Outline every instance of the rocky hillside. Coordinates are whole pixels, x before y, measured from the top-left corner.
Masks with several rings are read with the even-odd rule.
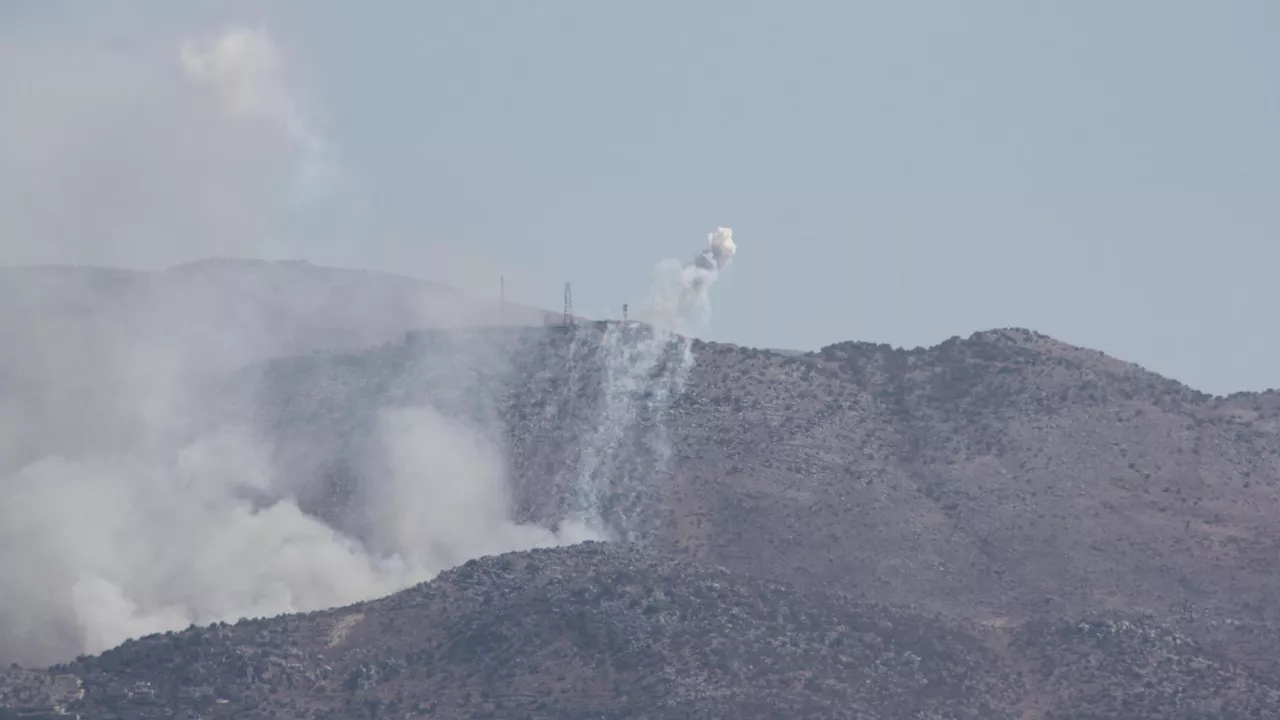
[[[653,491],[665,513],[651,529],[681,553],[756,574],[782,574],[801,585],[834,584],[861,577],[857,591],[879,600],[922,603],[976,617],[1028,616],[1125,607],[1161,612],[1230,607],[1230,614],[1268,620],[1280,597],[1277,564],[1280,432],[1269,396],[1208,397],[1125,363],[1023,331],[995,331],[913,352],[860,344],[837,345],[805,357],[789,357],[733,346],[694,342],[691,368],[676,379],[677,350],[618,369],[597,327],[574,332],[438,333],[356,355],[278,361],[256,378],[269,394],[254,407],[267,430],[283,438],[281,453],[305,438],[308,461],[357,473],[370,420],[385,406],[427,403],[488,428],[503,442],[524,499],[563,497],[554,484],[581,480],[585,431],[621,424],[608,460],[636,465],[616,471],[614,493]],[[663,441],[670,445],[669,478],[641,477],[659,462]],[[643,380],[616,394],[608,391],[634,367]],[[669,394],[665,403],[642,397],[655,391]]]
[[[744,349],[707,347],[679,417],[681,465],[670,494],[697,530],[676,536],[674,544],[716,563],[806,583],[834,585],[884,602],[919,602],[945,613],[983,619],[1071,616],[1109,608],[1137,609],[1200,624],[1239,622],[1231,644],[1247,634],[1273,638],[1280,601],[1280,443],[1274,399],[1266,395],[1213,399],[1128,364],[1024,330],[984,332],[925,350],[905,351],[853,343],[830,347],[801,361],[783,361]]]
[[[76,703],[83,717],[150,717],[178,709],[190,716],[401,717],[431,710],[438,716],[551,717],[1270,717],[1280,670],[1280,393],[1209,397],[1127,363],[1025,330],[996,330],[913,350],[847,342],[802,356],[664,336],[638,323],[430,330],[401,335],[395,319],[381,326],[293,336],[226,349],[207,369],[302,348],[340,348],[251,364],[200,387],[195,425],[247,424],[272,452],[272,491],[298,499],[301,509],[379,550],[367,507],[391,473],[378,425],[387,409],[422,406],[479,431],[506,463],[514,520],[550,526],[578,517],[626,544],[485,559],[414,590],[359,607],[147,639],[49,673],[11,670],[0,704],[57,711]],[[98,434],[119,426],[69,391],[57,396]],[[1,439],[26,452],[42,415],[23,412]],[[129,298],[132,279],[102,275],[95,278]]]
[[[589,494],[615,529],[674,555],[804,587],[838,589],[871,601],[920,607],[985,622],[1016,622],[1113,610],[1145,612],[1219,637],[1243,658],[1276,669],[1266,648],[1276,640],[1280,605],[1280,404],[1272,394],[1211,398],[1129,364],[1021,329],[992,331],[914,351],[849,342],[798,358],[729,345],[694,342],[687,368],[676,346],[623,355],[616,348],[637,346],[609,327],[581,326],[572,332],[432,333],[355,355],[279,361],[257,372],[254,385],[271,389],[253,405],[263,431],[277,438],[281,468],[313,484],[316,513],[335,516],[377,477],[370,464],[373,421],[382,406],[427,403],[486,428],[506,449],[522,517],[552,519]]]
[[[383,599],[335,610],[153,636],[43,673],[44,681],[81,689],[61,710],[92,718],[400,718],[404,717],[573,718],[971,718],[983,720],[1072,717],[1150,719],[1271,717],[1280,712],[1280,691],[1210,650],[1152,621],[1103,616],[1076,623],[1036,623],[1014,628],[965,622],[857,601],[840,594],[798,590],[738,573],[659,558],[631,546],[590,543],[569,548],[515,553],[472,561],[428,583]]]
[[[1042,605],[1060,614],[1116,606],[1217,608],[1261,619],[1277,607],[1276,567],[1280,434],[1265,397],[1213,399],[1127,364],[1025,331],[995,331],[912,352],[858,344],[835,345],[801,361],[786,361],[738,348],[707,347],[680,416],[681,502],[703,505],[711,558],[737,565],[763,554],[801,579],[837,582],[840,577],[869,576],[898,600],[921,599],[947,610],[1028,615]]]

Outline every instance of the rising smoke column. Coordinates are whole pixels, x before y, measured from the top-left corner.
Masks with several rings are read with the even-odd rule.
[[[599,338],[576,335],[570,357],[580,358],[590,350],[583,343],[598,343],[601,378],[599,401],[588,432],[581,446],[576,476],[571,485],[571,514],[596,532],[617,540],[642,541],[655,532],[655,513],[663,482],[669,473],[672,448],[666,418],[673,402],[683,393],[694,362],[691,338],[686,334],[710,321],[710,289],[737,253],[731,229],[720,227],[708,235],[708,247],[686,263],[668,260],[659,264],[641,315],[645,323],[610,324]]]

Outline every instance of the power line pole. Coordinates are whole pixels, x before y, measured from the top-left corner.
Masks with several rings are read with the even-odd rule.
[[[564,291],[564,324],[568,326],[573,324],[571,287],[569,282],[566,281]]]
[[[500,276],[500,306],[499,310],[500,320],[500,326],[505,326],[505,276]]]

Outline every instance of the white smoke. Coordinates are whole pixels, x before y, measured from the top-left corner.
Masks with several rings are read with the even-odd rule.
[[[378,488],[380,502],[369,511],[384,549],[377,553],[301,511],[290,497],[256,507],[243,490],[275,491],[264,451],[245,434],[232,432],[203,437],[169,455],[88,462],[46,456],[4,480],[6,501],[0,508],[0,632],[6,658],[42,662],[81,652],[97,653],[140,634],[182,629],[190,625],[318,609],[350,603],[399,590],[473,557],[506,551],[564,544],[594,537],[583,528],[566,524],[559,533],[511,522],[505,479],[495,450],[473,434],[424,407],[389,413],[384,437],[392,474]]]
[[[302,156],[302,180],[306,189],[315,190],[335,173],[327,143],[301,108],[289,89],[280,52],[267,29],[261,27],[256,29],[233,28],[214,38],[188,39],[181,44],[179,51],[182,68],[190,78],[209,87],[215,94],[220,107],[230,118],[241,120],[265,120],[281,133]]]
[[[383,417],[383,435],[390,457],[392,480],[373,501],[373,515],[381,519],[375,530],[381,545],[390,547],[412,567],[434,572],[462,563],[470,558],[512,550],[557,545],[599,538],[598,534],[576,521],[561,523],[556,533],[541,527],[513,523],[510,518],[511,497],[500,455],[477,430],[445,418],[425,407],[390,410]]]
[[[640,314],[640,318],[656,327],[684,334],[693,332],[709,323],[711,318],[710,291],[720,274],[729,264],[737,252],[731,229],[720,227],[708,235],[708,246],[689,262],[666,260],[656,267],[649,294]]]
[[[655,530],[648,522],[654,506],[660,503],[659,487],[669,467],[672,449],[664,421],[671,404],[682,392],[694,362],[689,338],[658,328],[615,323],[606,328],[600,338],[591,337],[586,343],[598,343],[602,374],[599,400],[580,445],[577,477],[572,479],[571,517],[596,534],[613,540],[642,541]],[[574,347],[573,355],[590,354],[590,350]]]
[[[671,405],[683,391],[695,359],[687,333],[703,326],[710,320],[710,289],[737,252],[731,229],[720,227],[708,235],[708,246],[689,262],[666,261],[658,265],[641,317],[648,325],[611,324],[599,339],[591,338],[588,343],[599,342],[602,369],[601,395],[587,434],[582,438],[577,477],[573,479],[573,514],[587,527],[611,539],[640,540],[653,531],[643,515],[660,492],[659,487],[668,470],[672,451],[664,419]],[[574,355],[586,354],[575,342]],[[637,436],[645,439],[639,448],[636,443]]]
[[[292,489],[273,474],[270,450],[246,428],[216,426],[209,406],[219,398],[206,388],[209,346],[240,358],[271,354],[261,318],[243,317],[200,348],[188,344],[190,307],[153,307],[157,295],[133,295],[126,278],[105,272],[60,270],[21,275],[0,273],[0,487],[0,661],[42,664],[108,648],[130,637],[200,623],[328,607],[386,594],[478,554],[577,541],[590,533],[568,524],[557,533],[512,522],[500,453],[475,432],[424,407],[388,413],[380,430],[388,472],[374,491],[362,524],[378,530],[367,546],[302,511]],[[269,191],[278,180],[260,155],[291,155],[307,183],[320,182],[333,172],[328,144],[291,93],[279,48],[265,29],[242,29],[170,45],[161,68],[118,62],[75,64],[77,45],[60,50],[0,48],[0,91],[22,100],[0,113],[0,179],[17,193],[0,201],[0,262],[26,262],[52,252],[60,260],[153,266],[202,255],[254,254],[279,200]],[[30,82],[31,57],[57,66],[44,85]],[[123,294],[108,311],[87,302],[114,288]],[[272,132],[243,136],[230,128],[261,120]],[[189,95],[166,84],[169,70],[195,86]],[[69,324],[68,317],[97,317],[114,312],[98,324]]]
[[[709,234],[709,251],[717,269],[725,269],[736,253],[736,245],[732,239],[732,229],[721,227]]]

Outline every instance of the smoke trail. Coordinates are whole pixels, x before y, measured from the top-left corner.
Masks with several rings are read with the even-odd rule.
[[[709,235],[709,246],[687,263],[668,261],[659,264],[642,316],[648,323],[611,323],[598,340],[602,366],[601,397],[581,447],[577,479],[571,484],[573,497],[572,515],[583,519],[586,526],[616,539],[642,540],[654,532],[654,510],[665,477],[669,474],[672,450],[665,418],[673,401],[683,392],[694,361],[689,335],[683,334],[710,321],[710,289],[737,252],[730,228],[718,228]],[[570,357],[580,357],[584,350],[575,346]]]
[[[668,470],[671,451],[664,419],[671,402],[681,393],[694,360],[688,338],[663,330],[644,326],[615,324],[608,327],[600,336],[591,336],[586,342],[597,343],[601,366],[600,395],[581,443],[576,479],[571,483],[572,502],[570,515],[601,534],[622,540],[636,540],[652,531],[650,520],[662,479]],[[577,346],[570,351],[575,357],[585,352]]]

